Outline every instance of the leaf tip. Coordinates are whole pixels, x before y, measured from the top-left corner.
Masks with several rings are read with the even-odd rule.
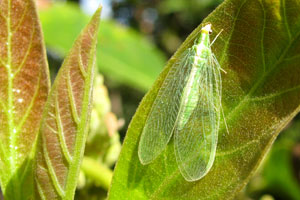
[[[93,18],[98,18],[96,19],[100,20],[102,9],[103,8],[101,4],[98,6],[98,8],[94,14]]]

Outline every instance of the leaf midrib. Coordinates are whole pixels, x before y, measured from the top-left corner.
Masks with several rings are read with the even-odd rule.
[[[15,139],[13,131],[14,127],[14,121],[13,100],[13,92],[12,94],[13,86],[13,77],[11,77],[12,73],[12,69],[11,68],[12,64],[12,60],[11,37],[11,11],[10,13],[11,7],[11,0],[8,0],[7,5],[8,6],[7,11],[7,17],[6,22],[7,20],[7,62],[6,67],[7,71],[8,85],[7,91],[8,95],[8,101],[7,99],[8,109],[7,111],[8,115],[8,124],[9,144],[9,160],[10,166],[8,166],[9,168],[9,172],[12,174],[15,170],[15,158],[16,152],[14,147],[16,138]]]
[[[77,176],[79,172],[81,165],[82,158],[84,151],[85,144],[87,133],[86,123],[88,120],[89,104],[87,103],[91,97],[91,93],[93,81],[94,72],[95,62],[95,56],[97,37],[90,35],[92,42],[92,48],[89,53],[89,59],[87,70],[87,76],[82,75],[84,79],[84,88],[82,104],[82,109],[80,115],[80,120],[78,124],[78,128],[76,132],[76,136],[73,155],[73,159],[68,172],[65,189],[65,195],[64,199],[71,199],[74,195],[75,190],[77,182]],[[81,49],[82,39],[81,37],[79,44]],[[81,54],[81,52],[78,53]],[[69,75],[70,71],[68,74]]]

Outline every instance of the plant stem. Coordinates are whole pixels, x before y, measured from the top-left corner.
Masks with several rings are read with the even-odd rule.
[[[92,179],[99,185],[104,189],[108,190],[111,182],[113,172],[112,174],[112,172],[108,167],[97,161],[93,159],[88,157],[84,157],[82,162],[81,169],[86,175],[87,176]]]

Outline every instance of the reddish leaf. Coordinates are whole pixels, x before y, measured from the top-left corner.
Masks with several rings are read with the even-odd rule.
[[[89,121],[93,79],[94,75],[95,55],[98,28],[100,13],[100,8],[95,14],[91,21],[83,31],[75,43],[58,74],[48,99],[41,127],[41,138],[39,141],[39,149],[37,158],[36,175],[36,179],[37,197],[44,199],[71,199],[73,198],[82,159]]]
[[[26,196],[25,193],[30,194],[30,187],[23,191],[23,184],[30,182],[31,162],[35,150],[34,146],[36,140],[44,105],[46,101],[49,89],[49,76],[45,53],[45,49],[42,40],[42,36],[36,10],[33,1],[29,0],[18,1],[2,0],[0,2],[0,173],[1,187],[5,197],[8,199],[19,199]]]

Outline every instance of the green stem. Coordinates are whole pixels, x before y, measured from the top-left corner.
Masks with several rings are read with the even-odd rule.
[[[108,167],[97,161],[93,159],[88,157],[84,157],[82,162],[81,169],[87,177],[88,177],[95,181],[97,185],[101,186],[103,189],[107,190],[109,189],[112,178],[113,173]]]

